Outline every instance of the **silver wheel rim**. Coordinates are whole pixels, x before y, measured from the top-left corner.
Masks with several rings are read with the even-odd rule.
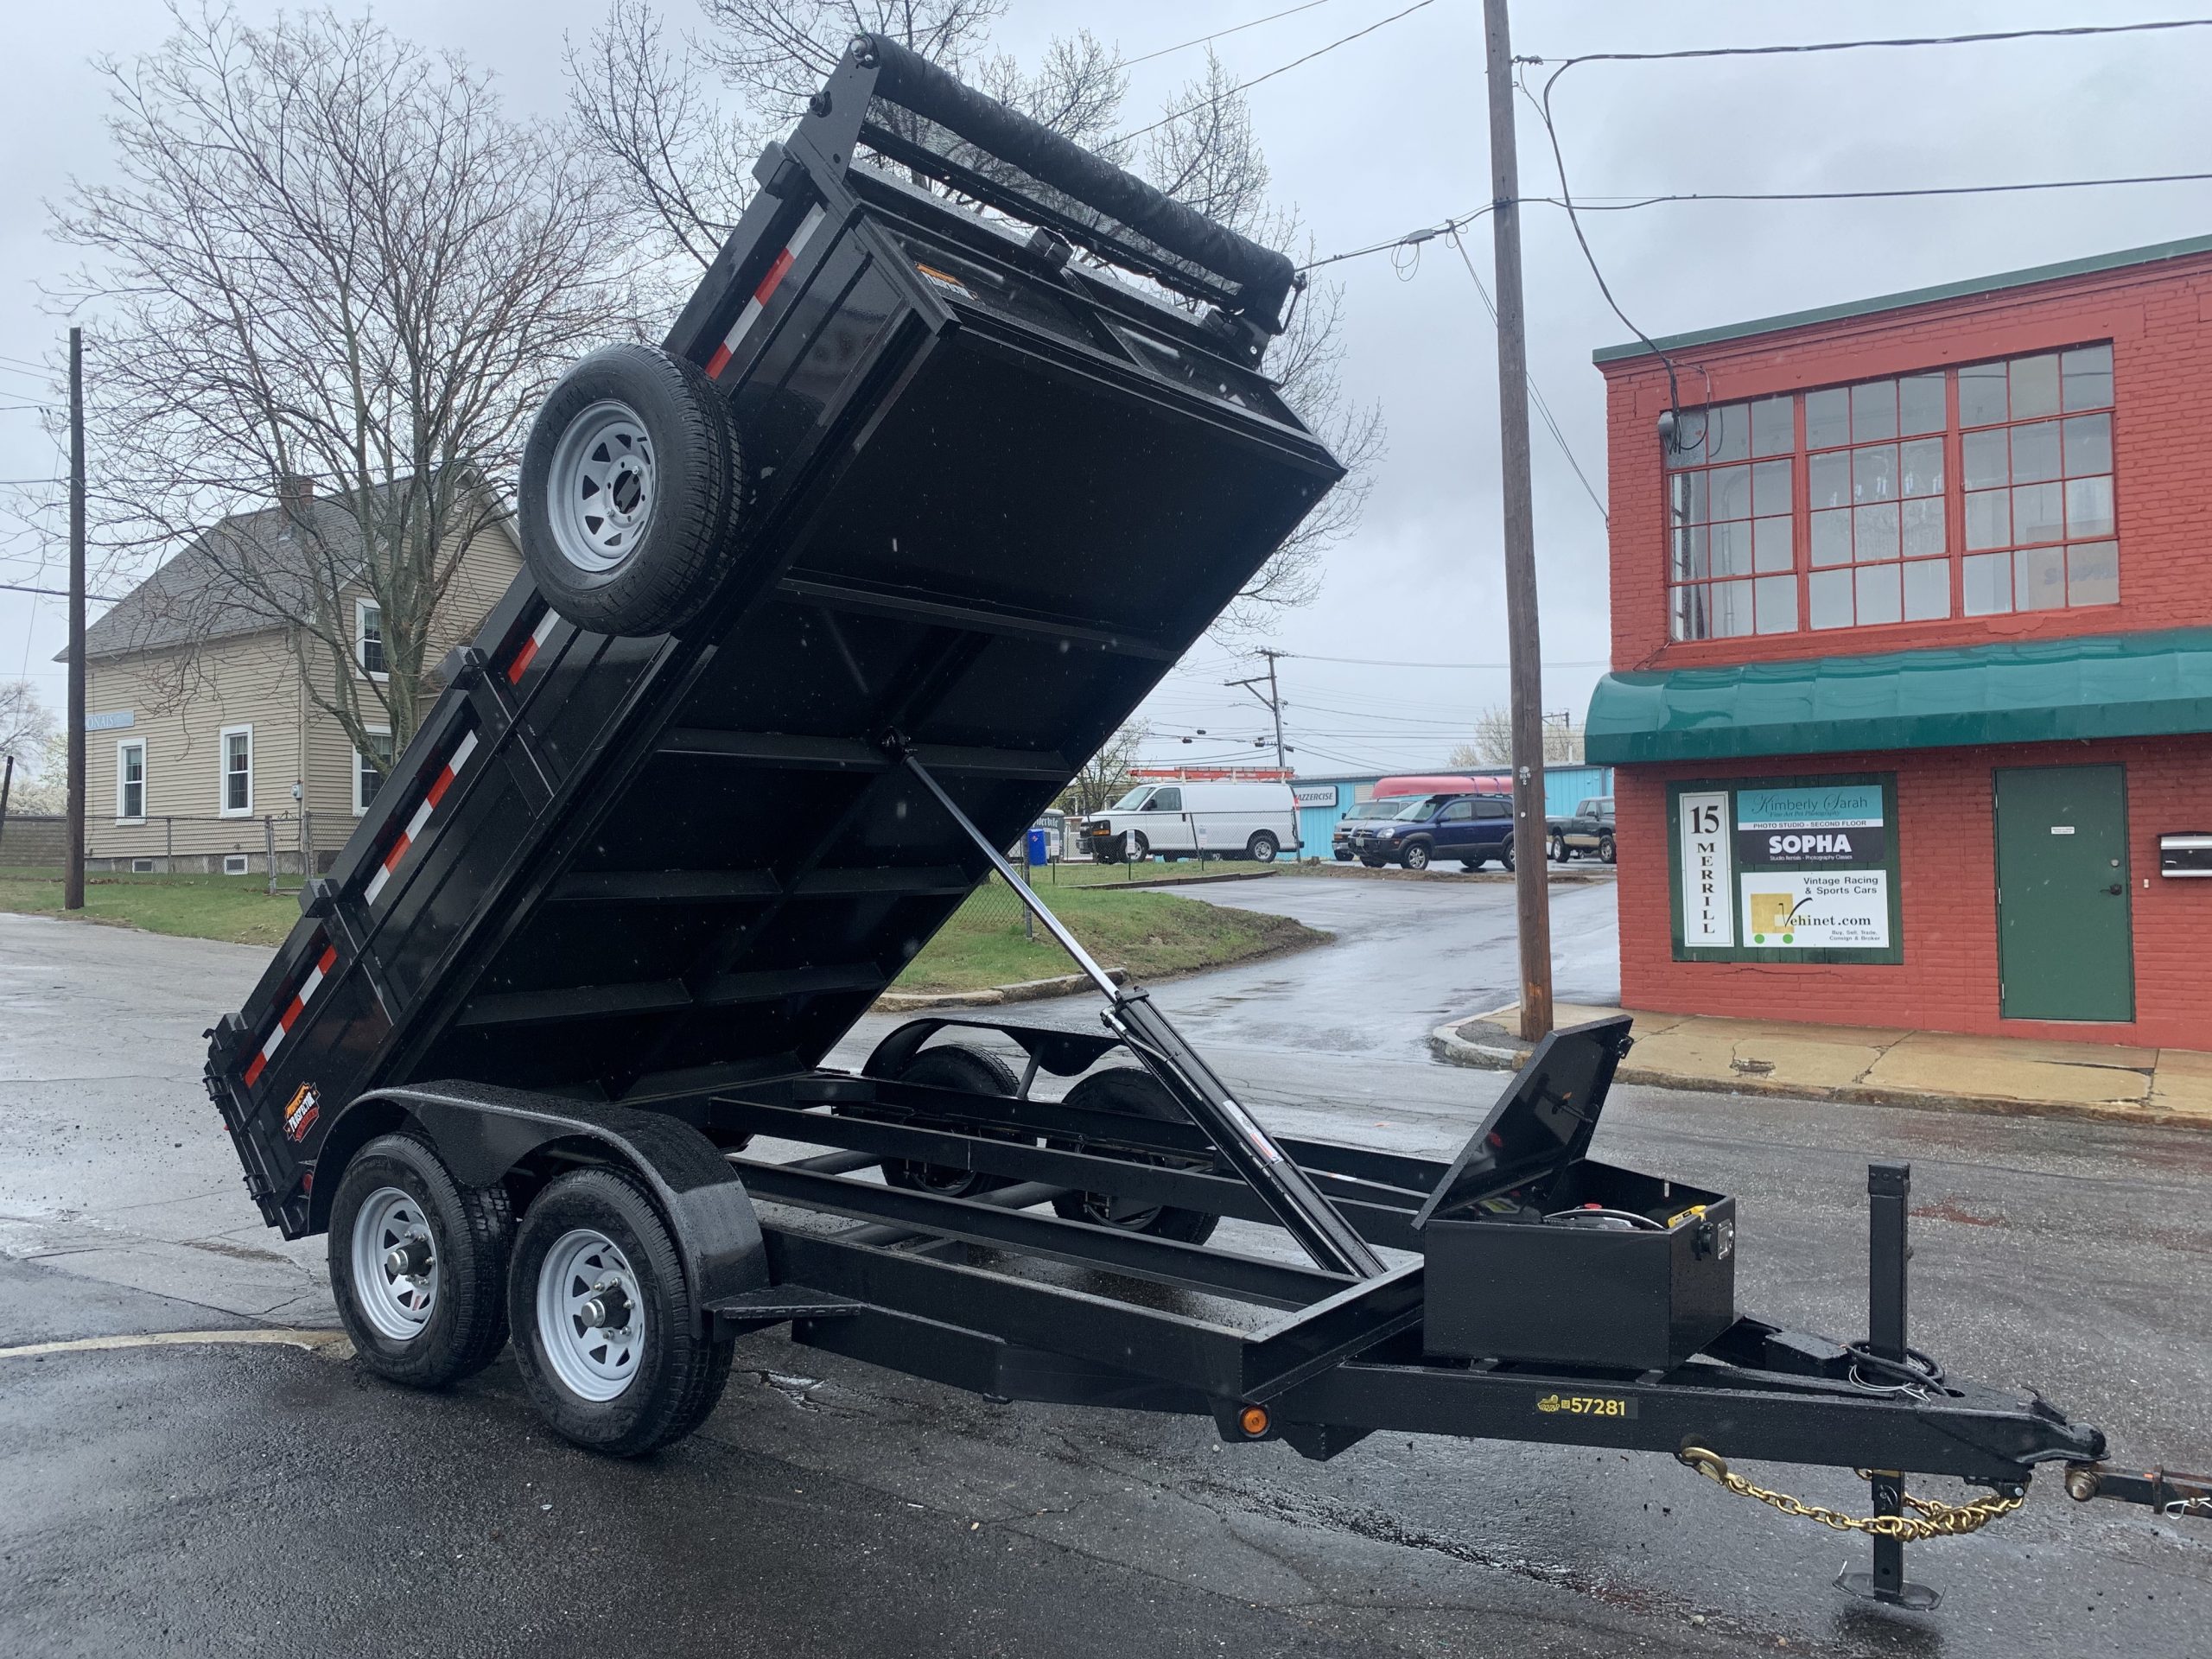
[[[630,558],[651,526],[657,494],[657,459],[643,422],[627,404],[608,399],[588,406],[570,423],[557,443],[547,484],[549,516],[557,550],[569,563],[589,575],[605,575]]]
[[[634,1380],[644,1350],[647,1324],[636,1274],[621,1249],[602,1233],[582,1228],[563,1235],[548,1252],[539,1274],[537,1300],[538,1332],[548,1363],[564,1388],[588,1402],[604,1402],[621,1395]]]
[[[357,1302],[369,1324],[385,1338],[404,1342],[419,1337],[435,1308],[439,1284],[439,1267],[429,1228],[421,1205],[412,1195],[393,1185],[372,1191],[357,1212],[351,1241],[353,1281]]]

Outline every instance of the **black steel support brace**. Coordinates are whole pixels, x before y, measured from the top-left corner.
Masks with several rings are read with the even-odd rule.
[[[896,740],[887,744],[988,860],[1110,1003],[1104,1020],[1202,1128],[1224,1161],[1256,1192],[1319,1268],[1366,1280],[1382,1276],[1386,1265],[1301,1169],[1236,1100],[1141,988],[1118,987],[910,750]]]

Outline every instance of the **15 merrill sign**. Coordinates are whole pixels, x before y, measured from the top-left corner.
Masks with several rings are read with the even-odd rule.
[[[1679,960],[1897,963],[1903,961],[1895,837],[1896,791],[1894,774],[1669,785],[1674,955]]]

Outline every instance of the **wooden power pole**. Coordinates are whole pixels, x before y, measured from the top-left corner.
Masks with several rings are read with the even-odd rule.
[[[1544,785],[1541,657],[1535,554],[1517,168],[1513,99],[1512,61],[1507,0],[1484,0],[1490,147],[1494,231],[1505,580],[1508,618],[1516,901],[1521,970],[1520,1034],[1531,1042],[1548,1034],[1554,1026]]]
[[[69,336],[69,554],[67,831],[69,842],[65,867],[65,910],[83,909],[86,776],[86,473],[83,402],[81,328],[72,327]]]

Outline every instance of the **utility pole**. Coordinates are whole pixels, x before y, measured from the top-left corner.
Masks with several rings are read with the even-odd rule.
[[[1504,553],[1508,621],[1516,897],[1521,974],[1520,1035],[1531,1042],[1548,1034],[1554,1027],[1545,814],[1541,657],[1535,553],[1516,148],[1514,122],[1512,60],[1507,0],[1484,0],[1495,257]]]
[[[1274,736],[1274,741],[1278,771],[1287,771],[1287,750],[1284,740],[1281,700],[1278,689],[1276,661],[1284,652],[1274,649],[1262,648],[1259,652],[1268,659],[1267,693],[1263,700],[1273,718]],[[1259,683],[1258,676],[1250,678],[1224,683],[1229,687],[1251,690],[1255,697],[1261,696],[1256,689]]]
[[[67,830],[69,841],[65,869],[64,910],[81,910],[84,906],[84,851],[86,833],[86,464],[83,404],[81,327],[72,327],[69,335],[69,566]]]

